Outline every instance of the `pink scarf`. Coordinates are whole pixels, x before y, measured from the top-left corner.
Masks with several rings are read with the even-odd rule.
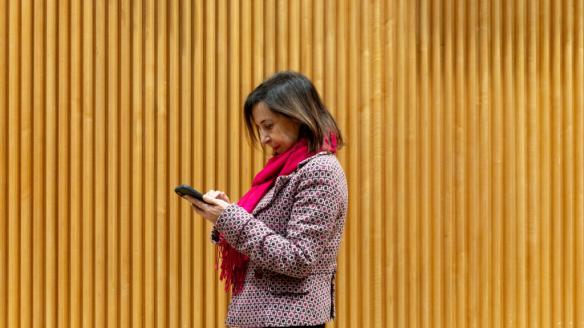
[[[295,170],[300,162],[317,153],[308,151],[308,144],[305,139],[301,139],[286,151],[271,158],[260,172],[254,177],[250,190],[239,200],[238,205],[244,208],[247,212],[252,213],[259,202],[270,189],[273,185],[277,177],[288,175]],[[235,249],[220,235],[219,240],[219,254],[221,258],[221,268],[220,279],[225,281],[225,290],[227,293],[231,289],[234,294],[238,294],[242,290],[247,270],[249,259],[247,256],[240,253]],[[337,144],[335,135],[331,135],[330,141],[326,140],[321,150],[326,150],[335,153]]]

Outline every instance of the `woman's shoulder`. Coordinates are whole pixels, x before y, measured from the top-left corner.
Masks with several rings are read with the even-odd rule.
[[[335,155],[329,152],[323,151],[312,156],[306,159],[299,164],[299,173],[306,172],[315,171],[319,171],[336,172],[344,175],[344,172],[340,163]]]
[[[346,201],[347,197],[347,183],[346,176],[342,167],[336,156],[330,153],[320,153],[306,160],[303,166],[299,168],[298,173],[296,176],[297,182],[312,186],[319,185],[326,190],[331,191],[340,197],[337,199]]]

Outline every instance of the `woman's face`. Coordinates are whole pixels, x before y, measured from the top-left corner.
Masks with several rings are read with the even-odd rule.
[[[259,131],[260,139],[262,145],[268,145],[272,150],[274,155],[280,154],[284,152],[294,145],[298,139],[299,134],[300,124],[285,116],[270,110],[264,102],[260,102],[255,105],[252,111],[253,120]]]

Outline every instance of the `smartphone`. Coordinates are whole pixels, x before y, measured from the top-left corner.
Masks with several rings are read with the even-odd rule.
[[[183,185],[178,186],[175,188],[175,192],[181,197],[186,195],[191,196],[199,200],[204,202],[203,195],[202,193],[190,186],[186,184],[181,184]]]

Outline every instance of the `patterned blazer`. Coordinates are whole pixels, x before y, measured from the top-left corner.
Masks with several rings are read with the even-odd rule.
[[[217,220],[215,227],[233,247],[250,258],[244,286],[240,294],[233,297],[228,312],[226,324],[231,326],[252,327],[307,325],[322,324],[334,318],[334,283],[338,252],[347,212],[348,195],[346,177],[336,157],[328,152],[321,152],[301,162],[291,175],[278,177],[273,186],[259,202],[252,214],[235,204],[228,206]]]

